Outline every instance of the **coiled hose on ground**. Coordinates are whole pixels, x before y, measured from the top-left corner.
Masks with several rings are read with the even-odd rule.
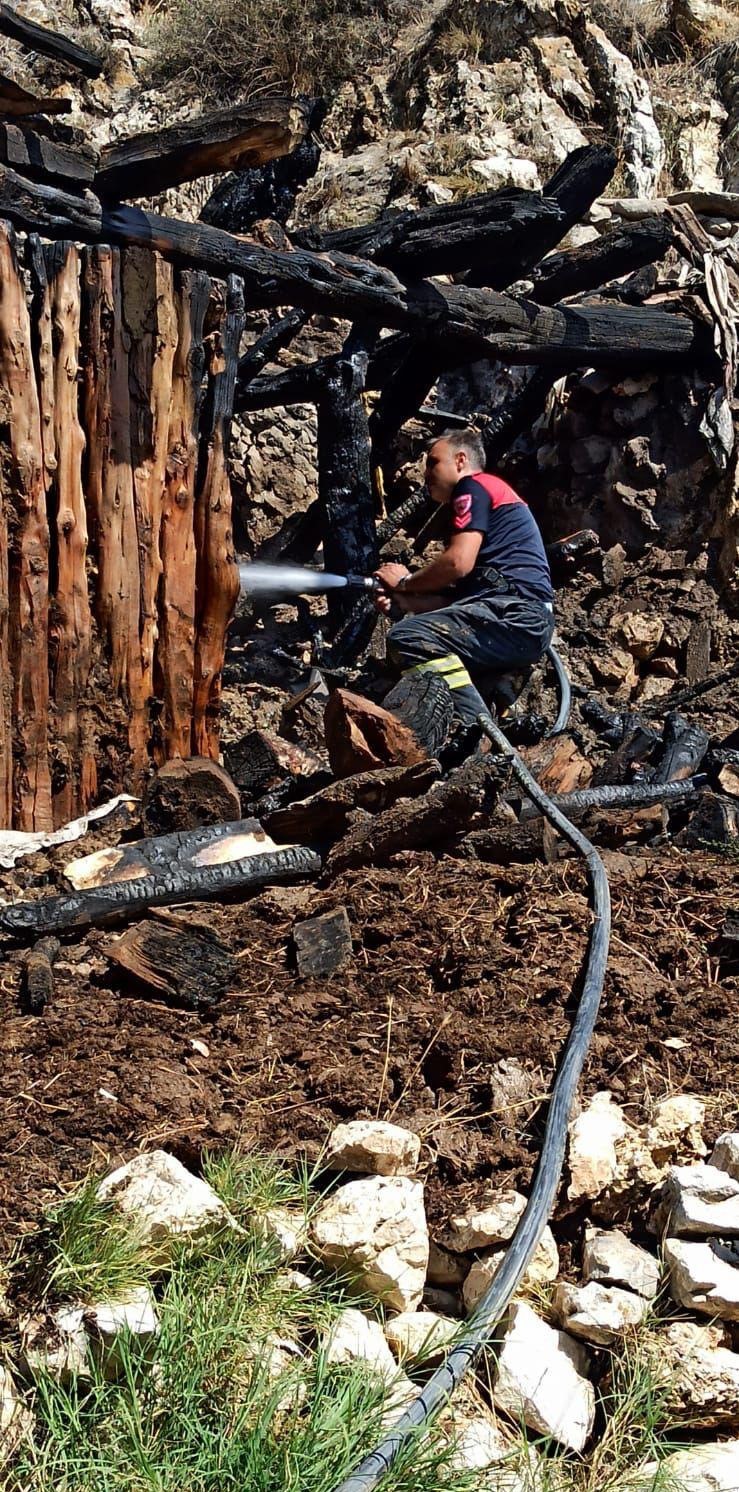
[[[562,659],[554,645],[550,644],[546,650],[546,654],[553,666],[556,676],[559,695],[559,706],[557,716],[553,725],[547,732],[547,737],[552,737],[566,730],[569,720],[571,705],[571,687],[569,678]]]
[[[409,1440],[450,1397],[487,1345],[495,1341],[496,1329],[532,1257],[554,1205],[563,1166],[570,1108],[587,1054],[601,1000],[609,946],[611,914],[609,887],[605,869],[595,848],[543,792],[501,730],[488,715],[478,717],[482,732],[510,763],[512,771],[526,793],[562,836],[585,857],[588,869],[593,916],[580,996],[552,1090],[541,1152],[527,1206],[496,1275],[469,1322],[464,1335],[388,1435],[337,1488],[335,1492],[372,1492]]]

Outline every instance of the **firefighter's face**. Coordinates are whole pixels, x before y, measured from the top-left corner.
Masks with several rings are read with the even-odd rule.
[[[447,440],[439,439],[430,449],[427,456],[425,472],[425,480],[431,498],[436,502],[442,504],[449,501],[453,491],[468,464],[467,458],[464,452],[453,452]]]

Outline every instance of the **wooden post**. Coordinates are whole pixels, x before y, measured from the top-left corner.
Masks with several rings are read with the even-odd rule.
[[[123,319],[130,342],[128,360],[131,422],[131,446],[140,576],[140,641],[144,696],[149,701],[154,695],[154,658],[158,632],[157,600],[162,568],[160,537],[168,444],[173,364],[177,339],[177,318],[174,300],[172,267],[158,256],[139,249],[124,251],[122,266]]]
[[[378,559],[371,480],[368,420],[362,397],[368,360],[366,351],[345,349],[333,362],[321,387],[318,399],[318,476],[323,525],[324,569],[342,574],[351,573],[370,574]],[[335,627],[346,618],[357,598],[347,591],[335,593],[329,600],[329,614]]]
[[[205,356],[203,326],[211,290],[210,278],[202,272],[182,272],[176,299],[178,335],[173,371],[165,481],[162,508],[161,543],[162,577],[160,595],[160,638],[159,657],[164,703],[164,757],[189,756],[191,739],[194,683],[196,555],[194,527],[194,510],[198,455],[197,434]]]
[[[58,750],[62,772],[54,797],[54,823],[61,824],[91,805],[97,790],[97,770],[91,718],[85,697],[91,665],[92,628],[86,567],[88,532],[82,480],[82,458],[86,443],[78,412],[78,362],[80,331],[80,256],[75,245],[61,241],[45,250],[49,285],[54,359],[53,368],[54,399],[53,430],[56,467],[53,491],[53,521],[56,532],[56,585],[50,610],[49,645]]]
[[[230,484],[226,465],[229,434],[241,337],[245,325],[243,283],[230,275],[227,285],[226,310],[221,327],[214,338],[209,371],[209,382],[201,458],[202,475],[195,507],[195,526],[197,557],[196,609],[197,618],[193,706],[192,752],[196,755],[217,758],[219,750],[219,714],[226,631],[240,589],[233,545]]]

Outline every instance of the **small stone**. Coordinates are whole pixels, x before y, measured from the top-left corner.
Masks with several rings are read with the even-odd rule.
[[[660,1166],[679,1159],[702,1158],[708,1152],[702,1134],[702,1126],[705,1120],[705,1103],[697,1096],[679,1093],[661,1101],[655,1107],[652,1119],[647,1131],[647,1143],[655,1164]]]
[[[84,1309],[84,1324],[90,1340],[91,1350],[100,1362],[107,1377],[114,1377],[125,1368],[125,1356],[122,1350],[122,1342],[130,1346],[134,1338],[139,1347],[152,1345],[159,1333],[159,1326],[153,1294],[147,1286],[142,1286],[120,1300],[97,1304]]]
[[[667,1380],[665,1410],[673,1424],[681,1420],[692,1429],[735,1428],[739,1423],[739,1354],[727,1349],[723,1341],[725,1329],[715,1324],[701,1325],[695,1322],[673,1322],[654,1335],[653,1348],[656,1375]]]
[[[321,1338],[321,1346],[328,1363],[340,1365],[358,1361],[365,1362],[384,1379],[392,1382],[397,1377],[398,1367],[379,1323],[369,1318],[360,1310],[350,1307],[343,1309]]]
[[[429,1257],[427,1273],[427,1280],[430,1285],[444,1289],[455,1290],[462,1286],[469,1269],[469,1264],[467,1260],[444,1249],[432,1239],[429,1244]]]
[[[399,1311],[415,1309],[421,1301],[428,1262],[428,1236],[421,1183],[404,1177],[373,1177],[349,1183],[330,1195],[314,1215],[310,1234],[313,1251],[324,1267],[348,1276],[357,1290],[381,1301],[387,1308]]]
[[[389,1321],[385,1329],[385,1337],[395,1358],[402,1365],[418,1363],[430,1366],[438,1364],[459,1332],[459,1323],[430,1311],[400,1313]]]
[[[739,1181],[739,1133],[733,1132],[724,1132],[717,1140],[709,1159],[709,1164],[718,1169],[725,1172],[734,1179]]]
[[[610,1345],[642,1323],[649,1309],[647,1300],[628,1291],[591,1282],[581,1288],[561,1281],[554,1294],[554,1308],[564,1329],[573,1335],[598,1346]]]
[[[664,1260],[668,1275],[671,1294],[678,1304],[698,1313],[727,1320],[739,1320],[739,1270],[718,1257],[707,1243],[689,1241],[677,1238],[666,1238],[664,1245]]]
[[[19,1394],[9,1371],[0,1365],[0,1472],[15,1454],[22,1440],[32,1432],[33,1418]]]
[[[684,1492],[735,1492],[739,1484],[739,1439],[717,1443],[698,1445],[691,1448],[674,1452],[662,1461],[649,1481],[644,1484],[644,1492],[667,1488],[677,1488]]]
[[[166,1253],[170,1251],[175,1241],[184,1236],[194,1239],[204,1237],[223,1227],[236,1227],[235,1222],[225,1205],[205,1180],[192,1175],[176,1158],[160,1150],[139,1155],[104,1179],[98,1187],[98,1199],[112,1201],[119,1211],[130,1218],[141,1241],[161,1248]]]
[[[600,1196],[614,1180],[618,1172],[617,1145],[628,1134],[628,1127],[622,1109],[613,1102],[610,1092],[602,1091],[595,1094],[589,1105],[569,1125],[569,1159],[570,1181],[566,1193],[570,1200],[594,1199]]]
[[[595,1396],[593,1386],[587,1379],[588,1357],[584,1348],[564,1333],[549,1326],[524,1302],[511,1306],[508,1324],[499,1353],[493,1396],[494,1403],[511,1418],[577,1452],[582,1450],[592,1430],[595,1411]]]
[[[473,1263],[464,1283],[463,1292],[464,1303],[468,1314],[473,1311],[489,1287],[505,1256],[505,1250],[501,1249],[488,1254]],[[557,1246],[550,1229],[546,1227],[525,1274],[519,1290],[527,1286],[544,1284],[556,1279],[559,1269],[559,1256]]]
[[[414,1174],[418,1165],[421,1144],[419,1136],[404,1128],[385,1121],[358,1120],[336,1126],[330,1135],[324,1161],[326,1169],[333,1171],[351,1171],[384,1176],[409,1176]]]
[[[88,1337],[84,1327],[84,1311],[82,1307],[57,1309],[49,1316],[40,1315],[23,1317],[19,1323],[21,1359],[32,1374],[42,1373],[67,1386],[81,1376],[89,1376],[88,1349]]]
[[[639,660],[648,660],[656,652],[662,640],[665,628],[663,620],[659,617],[640,612],[631,612],[613,616],[612,623],[618,630],[629,652]]]
[[[624,578],[626,558],[626,552],[622,544],[616,544],[604,553],[602,564],[602,576],[604,586],[608,589],[617,589]]]
[[[441,1246],[455,1253],[464,1253],[506,1242],[511,1238],[526,1206],[526,1198],[513,1190],[505,1191],[490,1192],[482,1198],[477,1208],[470,1211],[452,1216],[440,1239]]]
[[[276,1254],[276,1262],[282,1265],[289,1263],[300,1252],[306,1241],[307,1231],[306,1221],[303,1214],[297,1215],[285,1208],[275,1207],[254,1215],[254,1226],[259,1230],[266,1242],[272,1245]]]
[[[583,1275],[586,1282],[595,1281],[605,1284],[623,1286],[648,1299],[653,1299],[658,1292],[660,1273],[658,1261],[644,1249],[632,1243],[621,1230],[603,1231],[587,1229],[583,1254]]]
[[[739,1235],[739,1181],[715,1166],[700,1163],[695,1165],[669,1168],[659,1192],[653,1225],[655,1231],[662,1235],[666,1231],[673,1237],[723,1235]]]

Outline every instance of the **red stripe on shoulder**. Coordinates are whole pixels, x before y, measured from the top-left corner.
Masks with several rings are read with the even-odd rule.
[[[474,474],[473,479],[483,487],[490,498],[493,510],[509,505],[518,504],[527,506],[523,499],[516,493],[514,489],[501,479],[488,473],[481,472]]]

